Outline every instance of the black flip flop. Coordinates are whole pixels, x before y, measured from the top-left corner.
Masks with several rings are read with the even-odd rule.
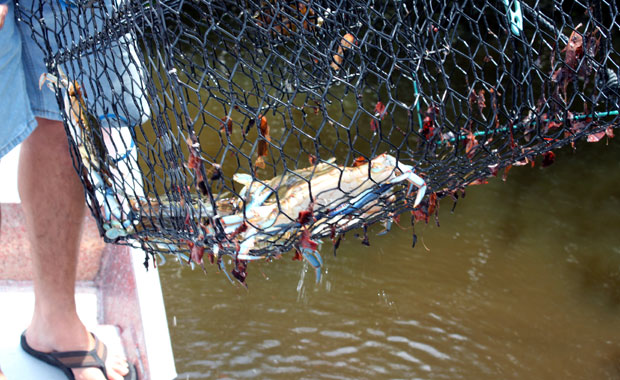
[[[76,380],[71,370],[73,368],[83,368],[92,367],[100,369],[107,380],[107,374],[105,368],[105,361],[107,354],[107,347],[93,334],[91,334],[95,340],[95,345],[93,349],[89,351],[78,351],[56,352],[46,353],[35,350],[29,346],[26,340],[24,331],[21,336],[21,346],[26,353],[36,358],[62,370],[69,380]],[[125,375],[124,380],[137,380],[137,375],[135,366],[129,363],[129,373]]]

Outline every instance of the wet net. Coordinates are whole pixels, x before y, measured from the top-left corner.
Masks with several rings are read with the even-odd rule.
[[[337,246],[343,233],[381,221],[387,223],[410,210],[412,221],[426,221],[435,214],[441,197],[457,198],[466,185],[484,182],[489,176],[505,175],[511,166],[529,164],[541,155],[543,167],[553,162],[555,149],[582,139],[593,141],[611,138],[619,120],[620,13],[615,1],[359,1],[138,1],[58,0],[18,6],[21,21],[29,24],[44,53],[49,73],[41,77],[41,91],[54,91],[61,107],[74,161],[102,235],[110,242],[136,245],[151,253],[177,253],[200,265],[207,257],[218,264],[226,254],[235,259],[234,275],[243,282],[247,261],[275,257],[289,251],[320,269],[319,244],[323,238]]]

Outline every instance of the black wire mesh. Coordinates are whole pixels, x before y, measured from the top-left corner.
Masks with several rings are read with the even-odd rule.
[[[331,237],[335,245],[347,230],[390,219],[412,209],[412,220],[427,220],[441,199],[497,173],[543,155],[543,166],[554,161],[552,150],[586,137],[590,142],[612,137],[619,120],[618,50],[620,15],[615,1],[432,1],[416,2],[388,1],[84,1],[58,0],[19,10],[22,21],[32,25],[33,34],[45,52],[50,75],[42,78],[53,88],[62,109],[77,169],[85,187],[88,203],[104,236],[110,242],[138,244],[148,252],[184,253],[201,264],[204,254],[217,263],[225,253],[235,257],[235,276],[244,281],[246,260],[277,255],[295,248],[317,267],[321,256],[315,255],[317,238]]]

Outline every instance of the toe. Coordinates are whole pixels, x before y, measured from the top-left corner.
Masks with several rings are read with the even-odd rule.
[[[122,380],[124,376],[129,373],[129,366],[126,360],[118,355],[113,357],[109,358],[106,364],[108,375],[109,380]]]

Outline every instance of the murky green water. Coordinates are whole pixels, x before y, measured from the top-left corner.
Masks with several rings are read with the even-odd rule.
[[[314,271],[287,255],[271,263],[251,263],[248,269],[248,289],[232,284],[213,266],[207,266],[208,274],[171,262],[160,268],[169,324],[179,379],[319,379],[620,379],[620,162],[620,136],[613,141],[594,144],[578,143],[576,153],[569,147],[557,152],[557,163],[547,168],[512,168],[506,183],[497,178],[486,185],[467,188],[467,195],[451,214],[452,200],[443,200],[440,211],[441,226],[417,224],[418,245],[412,250],[412,232],[408,216],[386,236],[376,236],[383,226],[373,226],[369,232],[371,247],[364,246],[354,232],[349,232],[334,258],[329,240],[321,248],[325,263],[321,282],[315,283]],[[306,167],[308,154],[318,154],[324,159],[336,155],[339,164],[352,161],[351,146],[361,152],[382,154],[388,148],[371,136],[368,116],[353,112],[359,105],[371,111],[378,100],[387,100],[379,90],[366,91],[361,99],[337,87],[330,94],[335,102],[327,111],[336,123],[325,123],[321,115],[295,110],[288,114],[268,113],[272,142],[283,150],[270,149],[266,168],[256,172],[259,179],[271,178],[286,163],[291,167]],[[226,177],[238,172],[251,173],[249,165],[255,158],[256,131],[244,137],[239,130],[248,123],[246,116],[208,97],[188,100],[192,103],[209,104],[203,124],[195,123],[205,158],[221,164]],[[229,137],[217,127],[227,114],[234,120],[234,131]],[[234,84],[249,89],[250,78],[236,73]],[[394,125],[406,125],[407,115],[392,115]],[[212,65],[228,79],[227,65]],[[217,57],[232,68],[234,61],[229,55]],[[313,103],[301,96],[294,104],[299,107]],[[351,140],[346,127],[351,127],[351,135],[367,137]],[[288,136],[294,124],[296,133]]]
[[[548,168],[513,168],[505,183],[498,179],[485,186],[471,187],[452,215],[450,199],[441,203],[440,227],[417,225],[418,245],[411,249],[411,229],[405,221],[386,236],[375,236],[382,228],[375,225],[370,234],[371,247],[365,247],[349,232],[334,258],[329,241],[322,247],[326,265],[321,283],[315,284],[314,273],[288,256],[270,264],[251,264],[248,271],[249,290],[229,284],[224,275],[211,266],[208,275],[171,263],[161,268],[166,306],[179,379],[246,378],[301,379],[375,379],[379,378],[478,379],[620,379],[620,143],[617,138],[608,145],[579,143],[576,154],[569,148],[559,151],[556,163]]]

